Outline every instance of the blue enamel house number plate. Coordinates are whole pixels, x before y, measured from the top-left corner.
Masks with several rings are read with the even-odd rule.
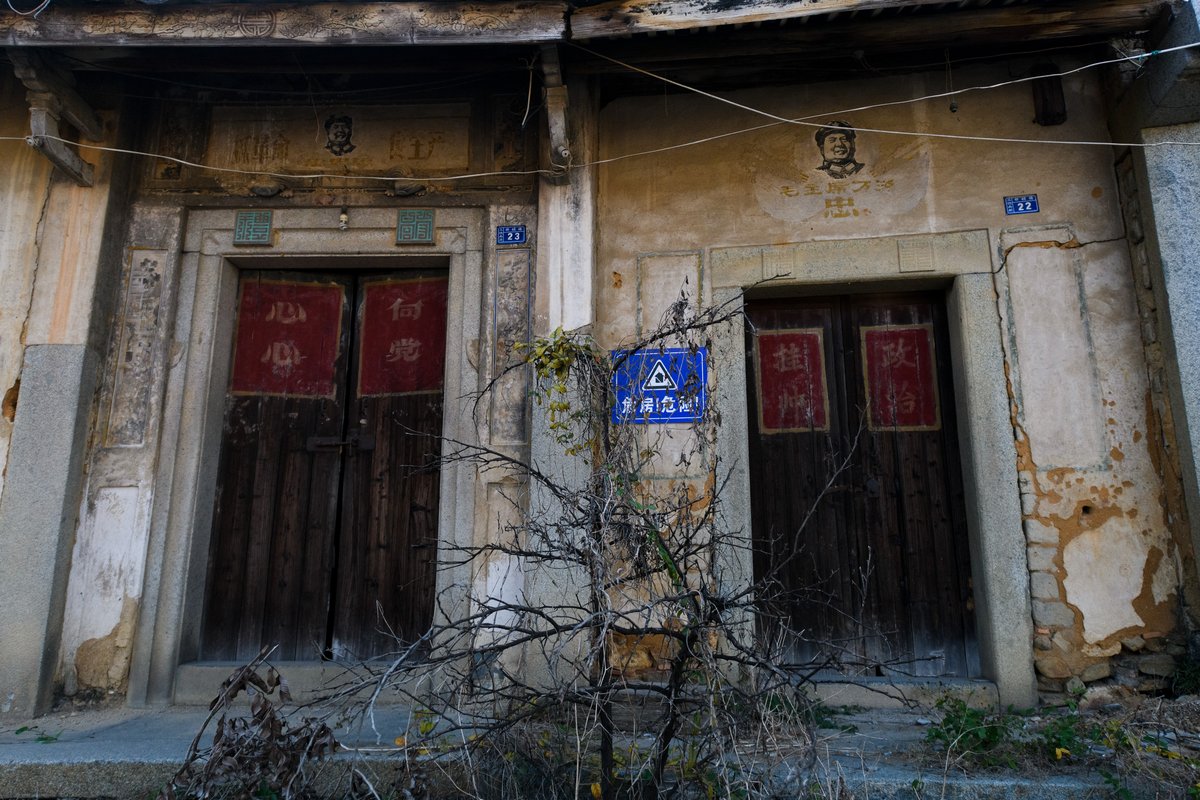
[[[612,351],[615,368],[612,379],[615,402],[612,411],[612,423],[617,424],[629,423],[646,424],[686,423],[701,420],[705,409],[707,374],[707,348],[662,348],[634,352]]]
[[[496,229],[496,245],[507,245],[524,244],[527,240],[527,230],[525,225],[514,225],[510,226],[498,226]]]
[[[1011,196],[1004,197],[1005,213],[1008,215],[1038,213],[1040,210],[1037,194],[1029,194],[1031,195]]]

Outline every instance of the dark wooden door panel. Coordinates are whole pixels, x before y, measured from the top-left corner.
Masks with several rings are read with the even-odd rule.
[[[316,658],[324,647],[333,554],[330,534],[336,515],[339,472],[338,452],[311,452],[306,445],[311,436],[341,437],[343,427],[352,284],[331,276],[252,273],[243,276],[234,359],[235,378],[228,399],[218,486],[201,653],[205,659],[243,659],[253,657],[264,643],[277,644],[276,659]],[[281,296],[301,295],[318,288],[338,296],[322,315],[301,301],[276,298],[256,305],[247,298],[259,283],[281,288]],[[308,377],[329,378],[329,387],[311,382],[288,383],[284,374],[292,361],[302,365],[319,350],[334,356]],[[279,323],[281,309],[287,310],[286,323]],[[298,394],[274,393],[293,389]]]
[[[792,638],[794,656],[805,663],[835,662],[852,665],[892,665],[883,669],[922,675],[968,675],[977,672],[965,524],[943,306],[936,296],[899,295],[749,303],[748,355],[755,363],[748,391],[752,422],[750,448],[756,577],[765,582],[764,597],[780,590],[771,612],[800,636]],[[828,424],[779,430],[763,412],[765,395],[786,395],[788,376],[770,368],[785,363],[780,351],[787,337],[772,337],[773,331],[822,331]]]
[[[369,658],[397,650],[398,639],[408,643],[420,637],[431,623],[437,548],[437,517],[442,399],[440,393],[421,394],[359,399],[360,421],[374,435],[375,449],[356,453],[346,464],[343,512],[332,650],[337,657]]]
[[[370,658],[396,651],[399,642],[413,642],[427,630],[432,618],[437,542],[437,513],[439,493],[447,291],[447,276],[444,272],[431,274],[395,273],[362,280],[357,305],[357,336],[351,384],[356,389],[349,422],[371,440],[370,448],[359,447],[346,459],[332,630],[332,654],[342,658]]]
[[[201,650],[204,659],[249,659],[265,644],[276,645],[275,659],[301,660],[330,655],[365,658],[396,650],[398,640],[411,641],[423,634],[431,621],[436,562],[438,490],[446,309],[446,273],[363,276],[249,272],[242,277],[233,367],[220,465]],[[385,301],[372,309],[365,297]],[[363,323],[374,312],[375,324]]]

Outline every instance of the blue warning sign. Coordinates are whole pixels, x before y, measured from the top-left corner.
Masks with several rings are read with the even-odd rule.
[[[648,424],[685,423],[700,420],[705,410],[707,376],[707,356],[706,347],[650,349],[634,352],[616,350],[611,353],[616,366],[612,379],[615,401],[612,411],[613,424],[633,423]]]

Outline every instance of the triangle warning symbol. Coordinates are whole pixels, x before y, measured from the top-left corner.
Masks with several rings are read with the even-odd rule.
[[[662,359],[658,359],[654,364],[649,373],[641,388],[645,391],[654,390],[666,390],[673,391],[678,388],[677,384],[670,374]]]

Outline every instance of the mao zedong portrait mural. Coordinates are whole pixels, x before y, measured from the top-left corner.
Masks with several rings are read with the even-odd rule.
[[[328,117],[324,124],[327,135],[326,149],[336,156],[343,156],[354,150],[356,146],[351,141],[353,133],[353,119],[347,115],[335,115]]]
[[[856,133],[847,121],[833,120],[818,129],[815,134],[815,140],[822,157],[822,163],[818,168],[828,174],[830,178],[841,179],[849,177],[863,169],[864,164],[857,161],[855,157],[856,143],[855,145]]]

